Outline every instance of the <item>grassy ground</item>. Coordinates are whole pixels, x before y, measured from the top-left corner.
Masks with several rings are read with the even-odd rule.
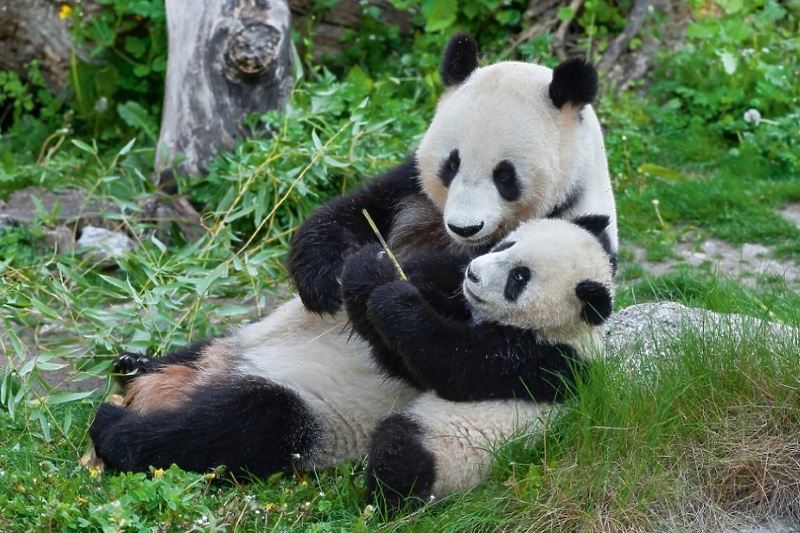
[[[363,499],[363,465],[357,461],[333,471],[231,482],[172,469],[139,475],[100,473],[79,464],[90,444],[85,430],[96,407],[111,389],[107,375],[113,356],[124,349],[160,353],[268,312],[285,279],[281,264],[291,232],[319,202],[402,160],[432,114],[438,56],[414,50],[381,76],[355,66],[340,77],[318,69],[298,83],[286,116],[268,115],[270,138],[247,141],[214,162],[206,179],[179,183],[182,195],[204,206],[202,238],[193,242],[142,219],[143,206],[155,189],[146,176],[153,157],[152,146],[107,140],[100,148],[63,130],[48,139],[37,162],[23,156],[32,150],[24,130],[0,137],[0,197],[31,183],[49,188],[78,185],[119,208],[108,217],[138,240],[136,250],[108,265],[80,253],[54,254],[39,244],[53,217],[42,212],[32,227],[0,229],[0,350],[7,359],[0,364],[0,531],[492,531],[708,531],[745,513],[754,518],[781,512],[800,518],[800,418],[798,338],[782,339],[759,327],[736,333],[723,326],[702,336],[690,328],[660,346],[661,355],[639,371],[631,370],[629,352],[614,354],[597,366],[561,415],[548,420],[543,436],[521,436],[498,451],[494,477],[479,489],[392,518],[380,517]],[[735,245],[765,244],[778,260],[800,262],[800,229],[777,214],[779,209],[800,201],[796,97],[797,48],[796,21],[777,3],[766,1],[742,14],[742,3],[726,2],[697,16],[690,48],[660,59],[649,93],[641,87],[598,102],[618,203],[622,249],[617,308],[648,301],[671,300],[724,313],[740,313],[797,327],[800,323],[798,287],[778,276],[755,275],[755,284],[724,275],[711,262],[693,266],[679,259],[678,248],[698,249],[711,237]],[[758,106],[765,119],[760,127],[741,119],[743,111]],[[653,276],[643,261],[676,267]]]
[[[701,338],[691,328],[661,347],[665,355],[638,374],[625,364],[627,354],[615,354],[598,367],[562,416],[550,419],[543,439],[520,439],[499,450],[493,479],[480,489],[389,520],[379,516],[363,500],[363,464],[354,462],[335,471],[232,482],[171,470],[144,475],[98,473],[78,464],[90,446],[85,428],[108,383],[102,380],[95,393],[73,392],[44,380],[64,364],[77,368],[61,375],[65,382],[106,373],[111,356],[123,347],[160,350],[225,328],[256,308],[267,309],[270,284],[264,278],[280,267],[270,247],[257,245],[245,253],[236,248],[226,256],[208,244],[225,235],[213,228],[211,240],[176,257],[165,254],[152,241],[121,262],[119,274],[83,265],[80,259],[37,257],[28,267],[6,267],[3,345],[11,360],[0,385],[0,437],[4,445],[0,453],[0,529],[45,531],[96,530],[433,531],[695,531],[726,523],[742,511],[756,517],[782,510],[798,516],[800,433],[797,338],[782,341],[760,328],[737,335],[723,328]],[[636,262],[630,248],[642,247],[651,259],[671,260],[669,250],[687,227],[700,236],[713,235],[733,243],[758,242],[773,246],[779,257],[796,258],[797,228],[779,218],[775,211],[788,202],[800,201],[799,179],[742,178],[726,174],[667,182],[655,181],[640,191],[628,189],[619,198],[620,232],[627,251],[622,254],[618,308],[643,301],[672,300],[721,312],[737,312],[798,326],[798,293],[774,278],[750,288],[714,272],[712,266],[681,266],[665,276],[651,276]],[[42,354],[22,366],[13,354],[29,354],[36,345]],[[238,301],[230,296],[260,294],[261,298]],[[651,200],[660,199],[658,215]]]

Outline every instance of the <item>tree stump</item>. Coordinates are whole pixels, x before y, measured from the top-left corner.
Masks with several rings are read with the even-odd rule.
[[[250,134],[242,123],[248,115],[282,108],[288,103],[291,87],[290,11],[286,0],[195,0],[189,5],[183,0],[166,0],[168,32],[168,62],[164,103],[155,167],[165,190],[173,189],[173,171],[183,175],[202,175],[211,159],[222,150],[231,149],[238,138]]]

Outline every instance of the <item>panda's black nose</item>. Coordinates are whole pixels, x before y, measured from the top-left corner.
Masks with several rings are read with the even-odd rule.
[[[462,237],[469,237],[473,236],[479,232],[484,226],[483,222],[477,225],[463,226],[458,226],[451,224],[447,224],[448,228],[454,233]]]
[[[477,283],[479,282],[479,278],[478,277],[473,271],[471,267],[471,265],[469,265],[466,272],[466,275],[470,282]]]

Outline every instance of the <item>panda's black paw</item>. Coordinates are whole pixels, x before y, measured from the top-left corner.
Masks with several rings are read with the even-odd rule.
[[[345,264],[342,279],[342,294],[345,306],[349,314],[353,311],[359,312],[363,310],[367,300],[374,289],[398,279],[399,274],[388,256],[378,244],[370,244],[365,246],[348,258]]]
[[[366,489],[368,502],[375,502],[382,510],[391,511],[417,506],[430,500],[435,479],[435,457],[425,446],[422,439],[424,430],[420,424],[406,415],[399,413],[390,416],[382,421],[375,430],[368,452]]]
[[[410,282],[402,280],[396,280],[376,288],[372,291],[367,303],[367,311],[371,314],[391,320],[393,316],[399,318],[400,313],[406,314],[410,312],[416,312],[420,307],[426,305],[419,290]],[[386,316],[386,312],[391,313],[392,316]]]
[[[157,369],[157,364],[153,359],[145,355],[136,354],[131,352],[124,352],[115,359],[113,365],[113,370],[118,380],[122,385],[126,385],[136,376],[152,372]]]

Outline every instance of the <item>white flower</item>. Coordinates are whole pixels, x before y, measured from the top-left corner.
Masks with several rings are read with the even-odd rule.
[[[754,125],[758,126],[761,121],[761,116],[759,111],[753,108],[751,108],[744,113],[743,118],[745,122],[754,124]]]
[[[756,51],[752,48],[746,48],[741,51],[741,55],[746,57],[749,56],[753,55],[755,52]]]

